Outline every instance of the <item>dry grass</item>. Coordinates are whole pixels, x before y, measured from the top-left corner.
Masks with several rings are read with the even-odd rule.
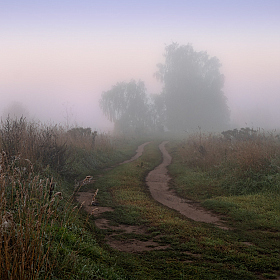
[[[57,265],[54,259],[50,257],[53,239],[52,232],[52,226],[62,227],[66,225],[70,216],[66,219],[62,219],[58,213],[62,197],[62,192],[53,193],[53,180],[43,179],[33,174],[31,161],[27,160],[26,166],[19,166],[17,160],[8,163],[6,154],[2,152],[0,163],[1,170],[0,181],[0,279],[47,279]],[[69,212],[71,205],[64,205],[64,211]],[[29,165],[29,173],[27,165]]]
[[[178,151],[181,156],[181,160],[189,166],[196,168],[200,168],[205,171],[218,167],[222,165],[226,165],[237,170],[241,173],[245,171],[264,172],[269,168],[272,168],[272,165],[277,168],[277,164],[280,158],[280,142],[278,138],[270,133],[270,135],[258,134],[250,139],[236,139],[228,140],[222,136],[209,134],[199,134],[197,135],[193,135],[179,145]]]
[[[76,151],[80,150],[85,152],[94,153],[98,152],[110,154],[119,146],[122,141],[119,137],[106,133],[97,133],[96,131],[92,132],[90,128],[76,127],[68,130],[63,127],[55,125],[46,125],[38,123],[28,122],[23,118],[17,119],[8,119],[1,122],[0,129],[0,150],[4,150],[10,162],[15,158],[19,158],[23,159],[27,158],[34,164],[34,168],[38,171],[41,171],[49,166],[52,170],[61,174],[66,174],[70,164]]]
[[[78,179],[85,171],[87,175],[111,161],[111,156],[116,154],[116,158],[123,155],[115,151],[120,147],[126,147],[131,139],[126,139],[122,136],[114,136],[107,133],[97,133],[88,128],[75,128],[68,130],[62,127],[28,122],[24,118],[12,120],[8,119],[0,124],[0,279],[75,279],[94,279],[99,275],[109,273],[108,279],[120,279],[110,277],[111,269],[100,268],[94,259],[100,257],[99,250],[92,233],[86,238],[84,223],[77,215],[79,209],[72,204],[74,179]],[[53,177],[60,178],[62,185],[55,183]],[[93,176],[87,176],[84,182],[92,181]],[[107,268],[107,261],[102,258]],[[95,201],[93,196],[93,205]]]
[[[207,134],[196,134],[190,136],[178,146],[178,153],[181,157],[182,162],[187,164],[189,167],[198,168],[196,167],[206,170],[209,168],[219,164],[226,159],[230,144],[224,141],[223,141],[222,137],[216,136],[211,134],[205,135]]]
[[[66,163],[67,155],[67,149],[66,142],[63,142],[60,136],[63,132],[63,128],[56,126],[48,126],[36,123],[28,123],[24,118],[14,120],[8,119],[6,121],[1,123],[0,132],[0,148],[7,154],[7,158],[10,163],[14,158],[28,159],[34,163],[34,167],[38,170],[49,165],[49,166],[59,173],[61,171]]]
[[[230,139],[221,135],[203,134],[192,135],[187,139],[178,145],[177,150],[181,163],[186,166],[194,170],[206,172],[212,179],[218,179],[220,186],[225,190],[232,194],[249,194],[256,193],[260,191],[273,192],[280,192],[279,176],[280,178],[280,141],[277,135],[255,132],[253,136],[246,137],[243,135],[239,138],[234,137]]]

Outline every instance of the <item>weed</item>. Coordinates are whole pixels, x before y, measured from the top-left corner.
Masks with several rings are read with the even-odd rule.
[[[59,266],[53,260],[54,240],[57,236],[54,231],[54,227],[65,228],[69,224],[74,214],[71,204],[62,201],[62,196],[61,192],[57,192],[50,195],[50,189],[52,184],[52,180],[45,179],[31,172],[26,176],[22,176],[25,172],[25,167],[15,166],[15,163],[7,164],[7,157],[3,152],[0,163],[1,168],[0,185],[0,225],[1,229],[0,240],[0,279],[29,279],[48,278]],[[61,216],[58,212],[62,202],[64,204],[65,215]],[[56,250],[60,250],[62,246],[57,246]]]
[[[188,139],[181,142],[177,145],[173,152],[178,158],[183,166],[187,166],[190,170],[201,172],[205,172],[213,178],[220,180],[225,190],[232,194],[243,194],[256,193],[263,190],[272,191],[280,191],[279,180],[280,144],[279,139],[272,134],[261,133],[258,131],[253,131],[246,129],[234,133],[239,137],[229,136],[227,132],[222,136],[210,134],[191,135]]]
[[[143,181],[149,170],[155,167],[160,157],[155,142],[147,146],[141,158],[124,166],[120,166],[108,172],[105,176],[96,182],[97,186],[100,190],[100,203],[109,206],[113,205],[116,211],[106,214],[106,218],[112,220],[116,223],[123,223],[145,225],[149,227],[148,234],[141,235],[141,239],[146,240],[151,239],[161,245],[170,245],[164,250],[160,251],[156,250],[135,255],[131,254],[121,255],[116,252],[116,264],[128,271],[130,277],[139,279],[256,279],[261,274],[269,277],[279,270],[279,250],[274,248],[279,248],[278,224],[279,212],[277,193],[276,189],[270,188],[270,192],[261,188],[252,193],[252,189],[246,190],[247,194],[235,196],[232,190],[221,185],[227,177],[221,172],[217,177],[218,167],[226,169],[232,176],[232,183],[237,174],[244,176],[245,171],[238,173],[228,166],[236,166],[236,161],[224,158],[224,152],[220,153],[220,161],[218,156],[214,157],[215,166],[211,165],[211,159],[204,160],[209,154],[209,147],[217,141],[227,142],[222,139],[215,139],[211,145],[201,137],[200,141],[204,146],[206,153],[198,150],[195,158],[187,158],[187,152],[183,158],[181,143],[172,142],[168,145],[173,157],[169,171],[174,178],[170,185],[181,196],[203,202],[204,206],[226,215],[225,219],[233,229],[226,231],[209,224],[192,221],[183,217],[178,213],[161,205],[153,200]],[[118,232],[118,240],[125,240],[133,236]],[[266,163],[261,168],[266,175]],[[139,168],[142,161],[145,168]],[[210,136],[211,141],[216,137]],[[194,164],[202,162],[202,165]],[[229,181],[227,186],[231,186]]]

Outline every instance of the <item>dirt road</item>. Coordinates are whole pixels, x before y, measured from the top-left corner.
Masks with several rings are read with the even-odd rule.
[[[184,199],[176,195],[174,191],[169,189],[168,182],[171,179],[168,174],[167,167],[171,162],[172,159],[165,147],[168,141],[164,141],[158,146],[163,156],[163,160],[161,164],[151,171],[146,178],[146,183],[150,191],[153,198],[162,204],[181,213],[183,215],[190,219],[201,222],[210,223],[214,224],[223,229],[227,229],[220,221],[219,217],[208,211],[207,211],[192,201]],[[91,200],[92,192],[79,192],[77,198],[79,202],[84,204],[85,209],[89,214],[95,207],[91,205]],[[151,142],[146,142],[138,147],[135,154],[132,158],[121,163],[122,164],[128,163],[133,161],[140,157],[143,153],[145,146]],[[96,210],[96,214],[100,211]]]
[[[215,224],[221,228],[225,228],[221,224],[219,217],[213,214],[198,206],[194,206],[194,202],[178,197],[173,190],[170,190],[168,186],[168,181],[171,179],[168,174],[167,167],[171,162],[172,159],[164,146],[169,142],[164,140],[159,146],[160,151],[162,152],[163,158],[163,162],[148,174],[146,178],[146,182],[153,198],[162,204],[168,207],[176,210],[188,218],[192,219],[196,221],[210,223]]]
[[[173,191],[169,189],[168,184],[170,178],[167,171],[167,167],[171,162],[172,158],[171,157],[165,148],[167,141],[163,141],[159,146],[163,159],[162,163],[149,173],[146,179],[146,183],[154,199],[168,207],[173,209],[179,212],[188,218],[202,222],[211,223],[221,228],[226,229],[221,223],[218,217],[197,206],[193,207],[193,202],[178,197]],[[115,231],[127,233],[148,234],[147,229],[143,226],[135,226],[119,224],[114,226],[111,225],[108,220],[101,217],[100,216],[103,212],[114,211],[114,209],[110,207],[95,206],[91,205],[92,196],[95,190],[87,192],[79,192],[76,198],[78,202],[82,203],[85,211],[95,216],[95,225],[101,229],[109,229]],[[140,252],[154,250],[163,250],[168,248],[170,246],[163,246],[159,244],[156,239],[143,241],[132,238],[132,239],[117,240],[114,236],[118,233],[111,233],[106,236],[106,240],[108,245],[117,250],[127,252]],[[146,142],[138,147],[135,154],[132,158],[121,163],[119,165],[131,162],[143,155],[144,147],[151,142]],[[108,170],[117,167],[115,166],[108,169]]]

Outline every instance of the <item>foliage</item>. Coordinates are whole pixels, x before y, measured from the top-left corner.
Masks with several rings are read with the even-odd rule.
[[[0,147],[2,151],[0,159],[0,278],[4,280],[15,279],[123,279],[110,262],[110,255],[99,246],[96,241],[92,224],[88,222],[89,217],[84,217],[73,201],[74,179],[79,179],[77,176],[94,174],[102,167],[110,165],[128,157],[132,152],[132,145],[128,143],[130,139],[103,133],[90,132],[88,128],[74,128],[69,131],[61,127],[44,125],[27,122],[24,118],[12,120],[8,119],[2,123],[0,130]],[[61,146],[65,148],[65,162],[54,157]],[[119,147],[123,147],[122,151],[115,152]],[[94,137],[94,146],[91,144]]]
[[[189,198],[189,192],[192,182],[187,186],[191,173],[195,174],[195,186],[193,190],[197,200],[204,201],[204,205],[226,215],[224,222],[230,227],[227,231],[216,226],[194,221],[184,217],[179,213],[162,205],[154,200],[143,181],[150,170],[161,162],[161,155],[155,142],[146,146],[144,154],[134,162],[119,166],[111,170],[96,182],[100,192],[100,205],[113,207],[115,211],[104,213],[100,218],[105,218],[109,220],[108,225],[113,225],[112,229],[100,230],[101,240],[110,240],[114,239],[118,241],[114,244],[134,244],[152,241],[152,245],[146,251],[130,253],[120,252],[113,250],[116,267],[122,267],[130,279],[257,279],[261,277],[265,279],[272,277],[276,278],[280,268],[279,255],[279,197],[272,194],[265,196],[261,193],[257,195],[239,196],[227,196],[226,190],[220,190],[219,194],[210,191],[216,186],[208,183],[215,184],[215,180],[206,172],[182,162],[180,142],[170,141],[169,149],[173,156],[172,162],[169,170],[173,178],[170,187],[175,188],[176,192],[180,189],[188,189],[179,196]],[[133,225],[134,233],[128,233],[121,231],[117,225]],[[211,195],[211,199],[207,196],[201,193],[202,190]],[[202,144],[206,144],[206,139],[201,135]],[[139,232],[135,233],[137,226],[139,226]]]
[[[117,147],[120,147],[125,142],[123,136],[115,136],[104,133],[91,132],[91,128],[75,127],[69,130],[63,127],[55,125],[45,125],[28,121],[24,118],[16,119],[7,118],[4,122],[3,120],[0,127],[0,148],[6,153],[8,162],[12,162],[17,157],[21,164],[28,158],[33,164],[34,171],[48,174],[53,171],[65,177],[71,177],[81,175],[80,169],[84,172],[88,172],[88,166],[92,165],[91,171],[104,165],[104,162],[108,162],[111,155],[115,153]]]
[[[55,232],[53,230],[54,227],[64,228],[69,226],[74,214],[72,205],[68,202],[61,202],[62,196],[61,192],[54,192],[54,181],[45,178],[41,178],[33,173],[32,163],[26,160],[26,167],[19,164],[17,159],[9,163],[7,156],[3,151],[0,161],[1,172],[0,181],[0,279],[46,279],[51,276],[54,270],[59,269],[59,265],[52,256],[54,249],[58,251],[60,246],[55,248],[54,245]],[[57,214],[64,207],[64,215]],[[64,257],[69,260],[67,256]]]
[[[154,75],[163,82],[164,86],[162,93],[157,95],[151,95],[148,99],[144,82],[132,80],[127,83],[123,82],[115,84],[109,91],[103,92],[100,102],[100,106],[104,113],[110,121],[114,122],[115,130],[127,133],[132,131],[137,133],[152,132],[163,133],[166,127],[171,131],[181,132],[187,130],[193,130],[200,126],[203,130],[214,131],[221,130],[227,127],[229,120],[229,110],[226,103],[226,98],[222,90],[224,82],[224,78],[219,69],[221,65],[219,61],[216,57],[211,57],[205,52],[195,52],[191,45],[186,45],[179,46],[176,42],[166,47],[165,52],[165,64],[158,64],[158,70]]]
[[[152,129],[153,132],[163,133],[164,132],[164,128],[166,121],[166,107],[163,95],[156,94],[152,94],[154,95],[151,95],[151,101],[149,105],[150,109],[150,113]]]
[[[109,120],[114,122],[116,131],[125,132],[134,132],[143,133],[149,126],[150,119],[148,115],[148,99],[146,95],[146,89],[144,83],[145,82],[132,80],[126,84],[125,82],[119,83],[113,86],[112,89],[106,92],[103,92],[102,97],[100,101],[100,105],[104,113],[109,119]]]
[[[165,47],[165,64],[158,64],[158,70],[155,76],[163,82],[164,86],[163,93],[166,109],[166,124],[168,129],[172,131],[181,131],[193,129],[200,127],[205,130],[219,130],[225,128],[229,120],[229,111],[226,103],[226,99],[222,91],[224,82],[224,78],[219,69],[221,65],[219,61],[216,57],[211,57],[205,52],[196,52],[191,45],[183,45],[179,46],[176,42]]]
[[[170,187],[175,189],[180,196],[202,202],[204,206],[223,214],[231,230],[224,230],[214,226],[184,218],[181,214],[158,203],[152,198],[144,182],[149,171],[159,164],[162,159],[156,141],[146,146],[144,154],[136,161],[118,166],[106,172],[98,169],[117,163],[133,154],[136,145],[144,140],[99,133],[94,135],[89,128],[76,128],[68,130],[55,126],[49,127],[27,122],[24,119],[2,124],[0,138],[0,147],[3,151],[0,162],[0,279],[9,279],[242,279],[275,278],[280,269],[279,256],[279,187],[280,145],[279,138],[271,134],[245,132],[246,137],[228,137],[220,135],[198,133],[182,141],[170,141],[168,148],[173,157],[169,171],[173,178],[170,182]],[[100,206],[112,206],[116,211],[102,214],[99,218],[108,218],[117,230],[103,230],[95,228],[93,222],[95,218],[87,216],[73,204],[73,182],[64,180],[61,174],[67,174],[67,179],[73,179],[81,175],[95,175],[94,189],[99,188],[98,199]],[[134,253],[120,252],[109,247],[105,243],[109,231],[113,233],[111,237],[120,241],[151,241],[163,247],[159,250],[150,245],[148,252]],[[61,169],[49,164],[43,155],[57,154],[54,143],[60,147],[65,147],[66,165]],[[117,224],[140,225],[141,233],[124,233],[117,229]],[[68,170],[59,174],[53,170]],[[41,147],[40,157],[36,158]],[[87,185],[85,189],[93,186]]]
[[[9,161],[16,157],[19,157],[23,159],[27,158],[33,162],[36,163],[35,168],[40,169],[45,168],[49,166],[57,172],[62,173],[66,166],[67,156],[67,149],[66,142],[62,142],[59,136],[61,133],[61,128],[55,126],[51,127],[41,126],[39,124],[28,122],[23,118],[17,119],[13,119],[7,118],[5,122],[2,122],[2,125],[0,129],[0,141],[2,150],[7,154]]]
[[[198,134],[189,136],[186,140],[181,142],[178,146],[178,154],[180,155],[182,163],[193,169],[199,169],[215,177],[220,178],[222,184],[224,188],[233,194],[255,193],[261,190],[276,190],[280,189],[279,179],[280,149],[280,142],[276,135],[262,133],[249,129],[238,130],[228,131],[222,135],[224,136],[211,134]],[[234,132],[235,137],[232,137],[231,132]]]
[[[235,141],[233,140],[247,140],[256,138],[260,136],[260,133],[252,128],[246,127],[247,128],[236,129],[224,131],[223,130],[222,134],[227,140]]]

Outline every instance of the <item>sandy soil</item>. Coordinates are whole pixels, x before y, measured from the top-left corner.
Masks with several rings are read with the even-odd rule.
[[[171,246],[164,246],[160,245],[156,242],[150,240],[146,241],[141,241],[136,239],[122,240],[117,240],[113,238],[115,237],[109,236],[107,239],[108,244],[113,248],[120,251],[129,252],[139,252],[157,250],[163,250],[168,248]]]

